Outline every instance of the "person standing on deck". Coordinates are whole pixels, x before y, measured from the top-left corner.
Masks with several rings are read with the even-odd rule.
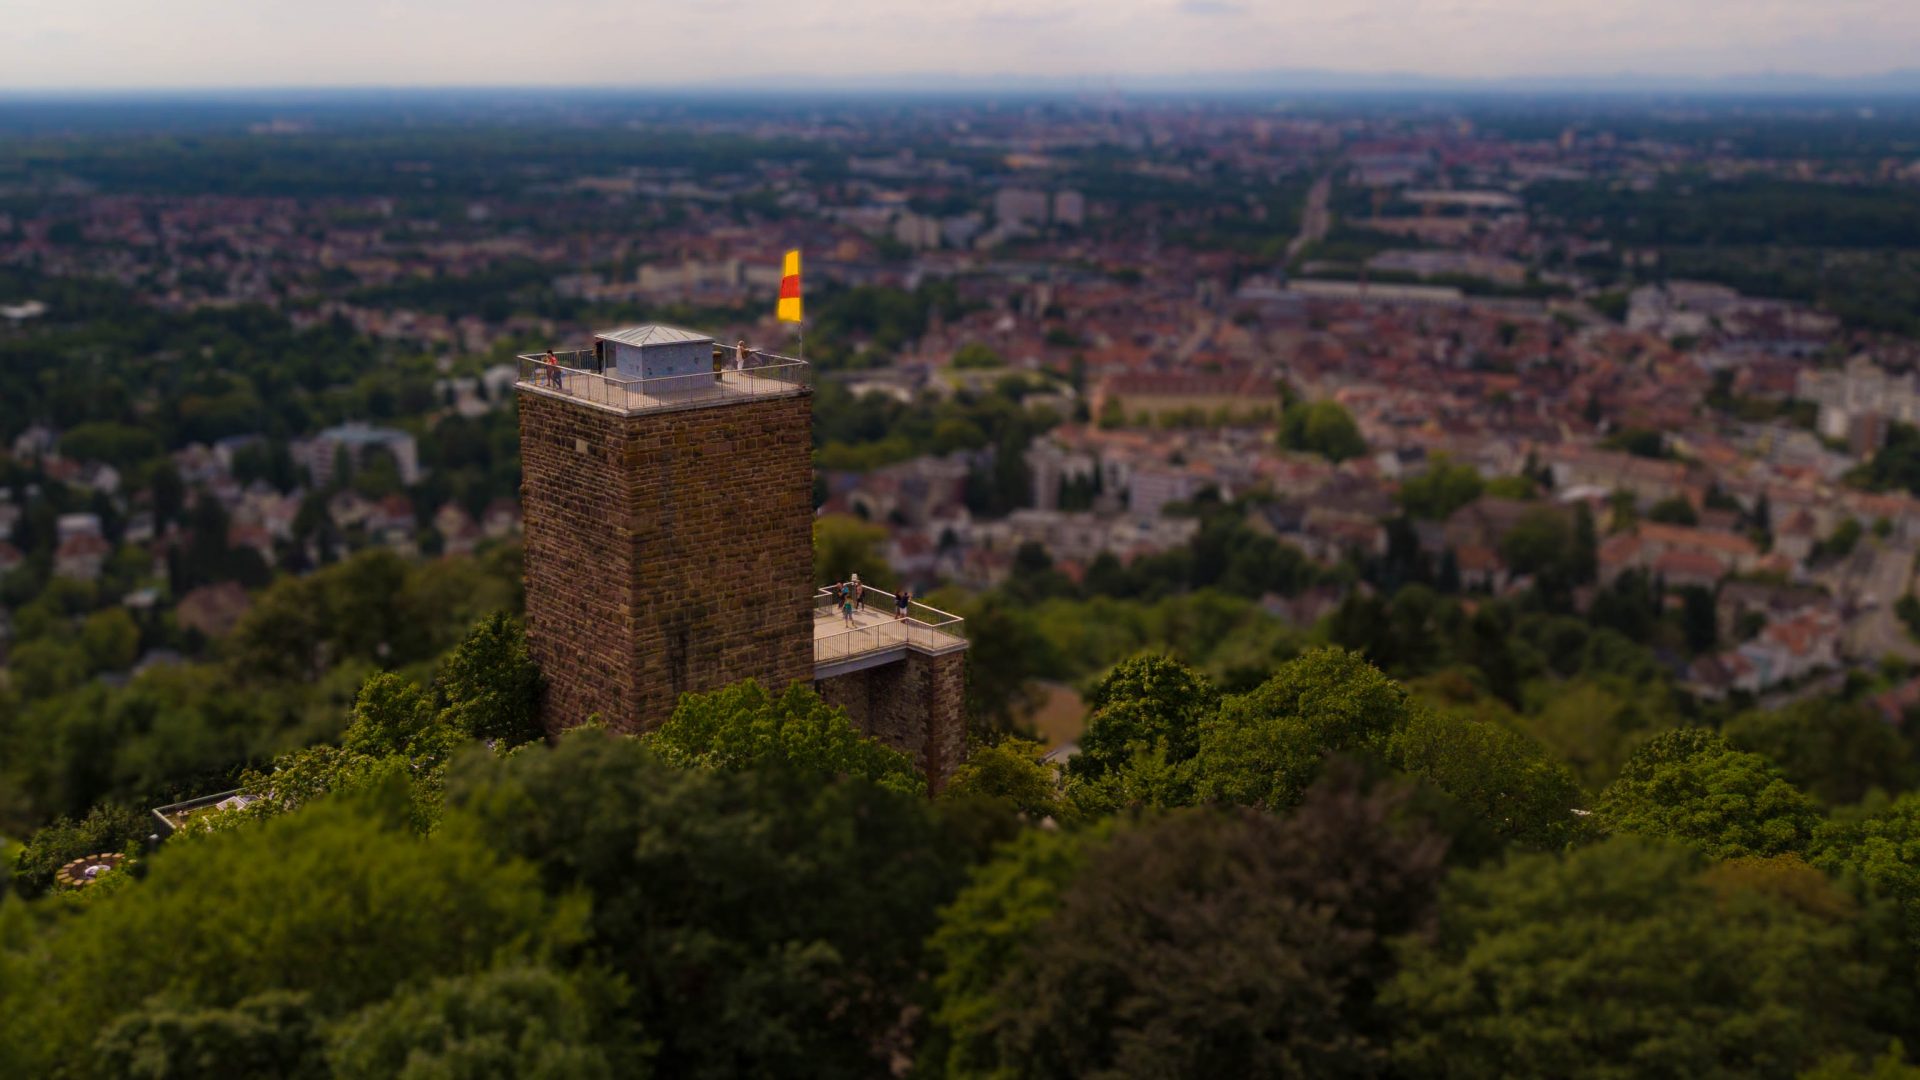
[[[902,621],[908,619],[912,597],[910,586],[903,584],[895,596],[895,608],[897,620]]]
[[[854,614],[855,600],[854,587],[853,583],[844,583],[840,588],[840,604],[843,616],[843,621],[846,626],[851,627],[855,625]]]

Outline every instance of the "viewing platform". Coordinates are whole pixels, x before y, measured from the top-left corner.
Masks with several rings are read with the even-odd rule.
[[[840,607],[839,585],[822,588],[816,594],[813,624],[816,679],[841,675],[892,662],[910,651],[936,656],[964,650],[968,644],[961,632],[962,617],[910,600],[907,618],[896,616],[894,593],[869,586],[864,589],[864,597],[853,613],[854,624],[849,628]]]
[[[811,366],[802,360],[760,350],[721,346],[716,349],[710,338],[648,342],[646,349],[674,346],[676,364],[660,366],[660,374],[607,350],[605,343],[622,344],[618,337],[604,337],[596,348],[519,355],[516,386],[522,391],[569,399],[624,415],[628,415],[704,406],[746,399],[807,393],[811,387]],[[630,336],[686,333],[662,327],[642,327]]]

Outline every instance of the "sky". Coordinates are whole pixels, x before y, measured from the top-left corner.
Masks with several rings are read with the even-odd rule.
[[[0,89],[46,91],[274,87],[548,86],[713,87],[740,80],[831,88],[957,76],[1047,78],[1124,89],[1130,79],[1296,69],[1487,78],[1593,75],[1724,76],[1771,72],[1846,77],[1920,66],[1920,0],[815,0],[113,0],[8,0],[0,5]]]

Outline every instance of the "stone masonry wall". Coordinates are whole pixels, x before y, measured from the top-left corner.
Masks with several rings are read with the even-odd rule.
[[[636,727],[651,728],[666,718],[681,693],[712,690],[751,677],[775,691],[813,676],[811,396],[757,399],[630,418],[622,471],[628,479],[633,582]]]
[[[870,718],[871,690],[869,676],[871,668],[838,676],[816,680],[815,690],[827,704],[839,707],[846,711],[852,724],[864,733],[871,735]]]
[[[966,734],[964,694],[966,651],[933,656],[910,650],[900,659],[860,671],[818,680],[815,687],[825,702],[845,708],[852,723],[863,732],[912,757],[937,792],[964,759]]]
[[[525,609],[529,648],[547,680],[543,715],[550,731],[563,730],[598,712],[610,723],[631,713],[635,680],[634,658],[628,644],[633,613],[631,549],[624,527],[625,486],[611,478],[607,466],[625,442],[621,416],[533,393],[521,393],[518,401],[523,484]]]
[[[811,399],[808,395],[747,400],[627,417],[534,392],[520,394],[529,644],[550,685],[544,715],[550,731],[575,725],[596,711],[617,730],[645,730],[666,719],[680,693],[711,690],[752,676],[774,690],[812,676]]]

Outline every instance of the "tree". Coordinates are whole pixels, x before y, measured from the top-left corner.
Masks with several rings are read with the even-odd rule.
[[[1556,847],[1578,834],[1580,789],[1565,765],[1551,759],[1529,737],[1491,722],[1414,708],[1389,738],[1389,758],[1398,768],[1430,782],[1494,826],[1501,836],[1537,847]]]
[[[1278,438],[1282,448],[1318,454],[1336,462],[1364,455],[1368,449],[1351,414],[1336,401],[1322,401],[1311,403],[1296,401],[1283,410]]]
[[[1442,455],[1434,458],[1426,471],[1403,482],[1399,494],[1400,502],[1410,517],[1439,521],[1479,497],[1484,486],[1478,470],[1469,465],[1455,464]]]
[[[1817,1067],[1800,1074],[1799,1080],[1920,1080],[1920,1066],[1908,1062],[1903,1044],[1897,1039],[1891,1042],[1886,1051],[1868,1060],[1861,1060],[1866,1056],[1848,1053],[1835,1055],[1825,1060]]]
[[[1811,558],[1838,560],[1852,553],[1863,533],[1862,527],[1858,519],[1850,517],[1836,526],[1833,533],[1826,539],[1817,544]]]
[[[1596,803],[1595,820],[1608,831],[1683,841],[1717,859],[1775,855],[1803,850],[1820,818],[1816,806],[1761,755],[1736,750],[1720,736],[1699,728],[1684,728],[1657,735],[1639,748]]]
[[[1204,724],[1194,765],[1197,793],[1203,799],[1278,810],[1295,804],[1316,775],[1326,754],[1339,751],[1383,752],[1390,732],[1407,718],[1412,703],[1405,690],[1356,654],[1341,648],[1317,649],[1281,666],[1267,682],[1247,694],[1225,699],[1214,717]]]
[[[1683,847],[1619,837],[1562,854],[1521,855],[1483,869],[1458,871],[1443,889],[1438,930],[1430,937],[1409,940],[1403,968],[1382,1001],[1406,1017],[1395,1051],[1396,1064],[1409,1076],[1702,1077],[1790,1077],[1835,1052],[1872,1052],[1886,1047],[1886,1024],[1905,1000],[1887,961],[1862,950],[1867,927],[1846,897],[1798,860],[1704,868],[1700,855]]]
[[[1165,655],[1147,655],[1124,661],[1094,685],[1088,696],[1089,716],[1079,742],[1079,752],[1068,760],[1068,798],[1077,810],[1089,815],[1109,814],[1127,807],[1189,805],[1195,800],[1192,760],[1198,749],[1201,725],[1217,710],[1220,697],[1208,678]]]
[[[1612,781],[1637,747],[1651,736],[1679,725],[1679,718],[1662,694],[1617,678],[1587,676],[1563,682],[1538,685],[1529,689],[1527,708],[1514,716],[1511,724],[1543,745],[1556,760],[1566,762],[1587,789],[1599,791]]]
[[[1698,585],[1680,589],[1681,609],[1681,626],[1688,650],[1696,655],[1712,651],[1717,639],[1718,621],[1715,597],[1712,590]]]
[[[1198,750],[1202,723],[1219,705],[1220,695],[1206,676],[1161,653],[1125,660],[1094,684],[1087,696],[1088,718],[1068,770],[1075,776],[1092,777],[1124,766],[1138,751],[1163,748],[1170,763],[1189,761]]]
[[[709,693],[683,695],[669,719],[646,738],[649,745],[664,760],[677,766],[736,771],[759,767],[794,769],[813,774],[858,776],[892,790],[910,794],[924,794],[925,782],[909,756],[866,736],[853,726],[844,710],[825,703],[809,685],[795,682],[777,697],[752,679]]]
[[[1920,949],[1920,792],[1900,796],[1880,811],[1857,819],[1827,821],[1818,830],[1809,851],[1809,861],[1829,872],[1857,880],[1898,904],[1904,916],[1908,943]]]
[[[1608,449],[1622,450],[1635,456],[1653,459],[1664,459],[1671,456],[1666,445],[1666,438],[1660,431],[1642,428],[1627,428],[1607,437],[1601,445]]]
[[[336,1016],[387,996],[426,970],[451,976],[489,966],[497,956],[541,956],[549,946],[576,941],[584,923],[578,900],[551,901],[541,893],[534,867],[502,857],[485,838],[474,834],[422,836],[409,826],[403,790],[388,786],[357,798],[330,799],[250,828],[172,843],[148,860],[145,880],[93,900],[79,916],[45,929],[29,981],[0,984],[0,1041],[42,1063],[20,1075],[47,1075],[52,1062],[79,1055],[108,1024],[158,994],[180,1007],[234,1007],[246,998],[271,990],[304,993],[317,1016]]]
[[[856,572],[866,584],[883,587],[892,581],[891,572],[879,550],[888,537],[885,527],[842,514],[828,514],[815,519],[813,530],[814,563],[816,584],[824,586],[846,581]]]
[[[324,1044],[305,994],[270,991],[244,998],[230,1008],[178,1006],[161,997],[119,1017],[100,1034],[93,1047],[94,1066],[99,1075],[146,1080],[169,1080],[176,1077],[217,1076],[248,1080],[324,1080],[328,1075],[323,1054]]]
[[[992,593],[965,609],[963,628],[970,642],[965,693],[969,727],[976,732],[1010,732],[1022,729],[1041,699],[1035,681],[1060,669],[1049,642],[1037,632],[1031,617],[1023,610]]]
[[[124,607],[114,607],[94,613],[87,618],[81,629],[81,642],[94,671],[125,671],[133,665],[139,654],[140,632],[131,615]]]
[[[439,979],[371,1006],[340,1023],[332,1033],[328,1055],[331,1075],[339,1080],[377,1080],[390,1077],[409,1078],[507,1076],[547,1080],[648,1075],[640,1061],[627,1061],[616,1071],[605,1046],[601,1012],[571,979],[547,968],[517,965],[466,976]],[[620,1044],[637,1042],[624,1031]]]
[[[957,369],[990,369],[1004,366],[1005,360],[1000,354],[989,346],[978,342],[970,342],[963,345],[953,354],[951,365]]]
[[[29,842],[14,852],[13,871],[16,884],[27,895],[35,895],[52,887],[59,868],[74,859],[93,854],[122,851],[128,844],[145,838],[153,829],[152,817],[139,811],[110,804],[97,804],[80,821],[62,818],[37,831]]]
[[[1683,496],[1676,495],[1655,503],[1647,512],[1647,520],[1659,523],[1691,527],[1698,525],[1698,516],[1691,501]]]
[[[1538,496],[1538,486],[1534,476],[1523,474],[1496,477],[1486,483],[1485,493],[1490,496],[1518,501],[1529,501]]]
[[[933,1042],[920,1059],[944,1065],[946,1075],[961,1078],[992,1071],[998,1056],[997,1036],[1004,1014],[1018,1007],[1005,1000],[1008,978],[1028,946],[1058,908],[1061,894],[1095,849],[1112,834],[1111,824],[1100,824],[1085,830],[1024,830],[987,862],[973,869],[965,886],[942,913],[929,947],[939,961],[935,983],[937,994]]]
[[[1776,709],[1752,709],[1734,716],[1723,725],[1722,732],[1733,747],[1761,754],[1779,767],[1790,782],[1831,807],[1856,803],[1876,789],[1896,794],[1914,786],[1920,778],[1909,744],[1875,710],[1863,704],[1813,698]]]
[[[971,748],[966,761],[954,771],[942,793],[947,798],[987,798],[1005,800],[1021,813],[1035,820],[1060,816],[1063,810],[1060,798],[1060,776],[1058,768],[1044,759],[1045,748],[1037,742],[1008,737],[995,744]]]
[[[1384,1067],[1390,1019],[1373,1008],[1374,989],[1394,968],[1389,938],[1421,925],[1440,875],[1444,840],[1425,828],[1396,820],[1402,794],[1366,790],[1344,777],[1315,787],[1292,814],[1282,818],[1251,811],[1186,810],[1148,821],[1078,853],[1041,841],[1041,878],[1014,882],[1009,894],[1000,878],[986,877],[947,913],[935,945],[949,960],[938,1016],[952,1038],[948,1073],[962,1077],[1372,1075]]]
[[[392,672],[382,672],[369,677],[356,695],[349,723],[341,739],[341,750],[378,759],[391,756],[445,758],[461,734],[441,725],[430,696],[417,685]]]
[[[538,712],[543,677],[527,650],[524,629],[518,620],[504,612],[496,612],[478,623],[463,642],[450,653],[439,671],[438,685],[447,702],[440,721],[471,738],[486,740],[510,748],[545,736]]]
[[[1592,513],[1586,503],[1582,502],[1575,506],[1573,544],[1570,555],[1568,568],[1576,584],[1590,584],[1596,580],[1597,572],[1598,541],[1596,528]]]
[[[1501,555],[1515,572],[1526,574],[1563,576],[1570,581],[1576,579],[1578,571],[1570,562],[1574,547],[1572,530],[1565,514],[1553,508],[1543,506],[1527,510],[1500,541]]]
[[[586,953],[622,975],[631,993],[620,1015],[636,1020],[660,1047],[653,1068],[666,1076],[795,1075],[866,1078],[879,1072],[924,970],[922,950],[938,907],[957,890],[974,849],[951,832],[944,804],[880,788],[862,779],[769,769],[739,772],[676,768],[658,759],[647,743],[584,729],[562,737],[551,751],[537,748],[502,759],[471,756],[455,764],[443,833],[481,837],[494,849],[536,862],[549,893],[590,897],[592,934]],[[1000,830],[977,840],[990,844],[1006,835]]]

